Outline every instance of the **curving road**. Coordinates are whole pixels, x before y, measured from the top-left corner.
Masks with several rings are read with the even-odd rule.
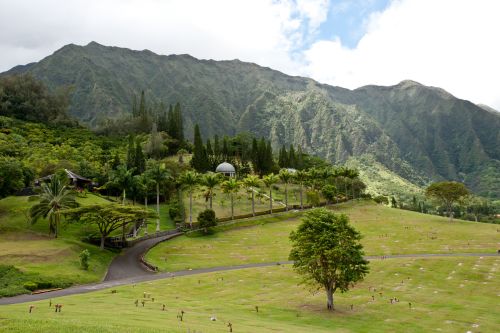
[[[103,282],[109,281],[118,280],[154,274],[154,272],[142,263],[142,258],[148,250],[159,243],[184,234],[181,232],[153,238],[142,241],[122,251],[121,254],[114,258],[109,267],[106,275]]]
[[[280,262],[259,263],[229,266],[221,266],[209,268],[178,271],[174,272],[154,273],[142,267],[142,274],[120,279],[106,281],[99,283],[71,287],[66,289],[33,295],[22,295],[5,298],[0,298],[0,305],[13,304],[36,301],[58,297],[85,293],[123,285],[156,280],[175,277],[234,270],[243,269],[292,264],[294,262],[288,261],[278,261]],[[370,260],[385,259],[410,258],[469,257],[500,256],[498,253],[445,253],[443,254],[411,254],[378,256],[366,256],[365,258]],[[137,251],[125,251],[124,253],[134,254],[128,257],[134,257]],[[148,249],[160,241],[156,241],[149,245]],[[117,274],[113,276],[119,276],[120,270],[116,270]],[[134,274],[140,272],[134,269]],[[123,263],[129,261],[124,259]],[[110,274],[109,271],[106,280]],[[171,237],[171,235],[164,237]],[[127,250],[135,248],[133,247]],[[116,265],[121,266],[121,264]]]

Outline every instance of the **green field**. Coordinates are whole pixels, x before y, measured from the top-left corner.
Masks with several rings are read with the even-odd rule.
[[[54,286],[66,286],[77,283],[86,283],[98,281],[104,277],[108,266],[116,253],[109,250],[100,251],[98,247],[84,242],[80,240],[89,232],[94,230],[80,224],[62,224],[59,237],[55,239],[48,236],[48,224],[47,220],[41,220],[33,225],[29,225],[27,215],[29,208],[36,201],[29,201],[28,197],[9,197],[0,200],[0,264],[14,266],[22,272],[13,277],[0,277],[0,296],[27,292],[22,286],[25,282],[52,281]],[[80,268],[78,255],[84,249],[88,249],[91,253],[89,270],[85,271]],[[108,201],[89,193],[85,198],[78,197],[79,204],[107,203]]]
[[[390,208],[366,202],[356,203],[352,202],[333,207],[334,211],[347,214],[350,218],[352,223],[363,235],[362,242],[368,255],[435,253],[495,252],[499,246],[498,226],[491,224],[468,222],[456,220],[450,223],[447,218]],[[165,271],[171,271],[194,268],[287,260],[290,247],[288,236],[300,222],[299,214],[288,213],[291,217],[276,223],[258,223],[251,227],[240,227],[237,223],[228,231],[206,236],[195,234],[183,236],[158,245],[147,254],[147,260]]]
[[[53,299],[52,303],[63,303],[62,313],[55,313],[48,301],[44,301],[1,307],[0,330],[9,332],[228,332],[227,323],[233,323],[233,332],[447,332],[495,332],[500,324],[500,314],[498,308],[498,270],[500,258],[463,258],[433,259],[399,259],[377,260],[371,262],[371,273],[349,293],[336,294],[336,311],[328,313],[325,308],[324,293],[312,293],[304,286],[297,284],[300,280],[289,265],[207,274],[163,280],[114,288],[117,292],[112,294],[109,289],[92,293]],[[156,299],[147,298],[144,307],[134,305],[135,300],[142,301],[144,291]],[[181,310],[185,311],[183,323],[177,319],[177,315]],[[28,314],[29,304],[35,305],[34,313]],[[390,304],[392,297],[400,299],[398,303]],[[218,321],[210,321],[210,316],[215,316]],[[162,304],[166,304],[166,311],[162,311]],[[259,312],[255,312],[255,306],[259,306]]]

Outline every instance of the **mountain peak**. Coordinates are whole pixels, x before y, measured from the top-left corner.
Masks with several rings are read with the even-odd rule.
[[[419,86],[423,86],[423,85],[415,81],[411,80],[404,80],[395,86],[405,87],[404,88],[408,87]]]

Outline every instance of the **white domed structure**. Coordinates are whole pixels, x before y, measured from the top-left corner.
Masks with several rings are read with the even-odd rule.
[[[233,165],[229,163],[225,162],[223,162],[216,167],[216,173],[220,173],[226,176],[233,177],[235,176],[235,169]]]

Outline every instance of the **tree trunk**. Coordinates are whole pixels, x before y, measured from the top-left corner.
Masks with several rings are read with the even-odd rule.
[[[189,210],[189,217],[190,227],[192,230],[192,192],[190,192],[189,195],[190,199]]]
[[[287,183],[285,183],[285,209],[288,213],[288,198]]]
[[[122,248],[125,247],[125,224],[123,224],[122,227]]]
[[[100,250],[104,250],[105,238],[106,237],[102,235],[101,237],[100,246]]]
[[[59,221],[59,215],[56,211],[55,217],[54,215],[55,219],[55,238],[58,238]]]
[[[301,182],[300,187],[300,205],[302,211],[303,209],[303,186]]]
[[[255,211],[254,196],[254,191],[252,187],[252,214],[255,218]]]
[[[327,300],[327,309],[331,311],[335,310],[334,309],[334,305],[333,290],[330,288],[326,288]]]
[[[126,195],[126,191],[127,190],[123,189],[123,194],[122,205],[125,205]]]
[[[159,217],[160,217],[159,198],[159,183],[156,184],[157,196],[157,200],[156,204],[157,208],[157,213],[156,228],[156,232],[159,232],[160,230],[160,221]]]
[[[209,201],[209,206],[211,210],[212,208],[212,202],[213,192],[210,192]]]
[[[272,214],[272,209],[273,207],[272,200],[273,202],[272,197],[272,190],[270,187],[270,193],[269,191],[270,195],[269,194],[270,202],[270,214]]]
[[[231,220],[234,220],[234,195],[235,194],[231,193]]]

